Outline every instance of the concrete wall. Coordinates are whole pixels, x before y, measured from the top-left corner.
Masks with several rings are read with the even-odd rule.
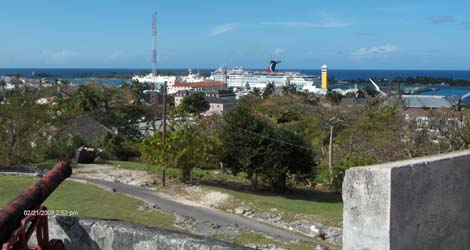
[[[343,220],[343,250],[350,250],[449,250],[470,249],[470,151],[461,152],[365,167],[354,168],[347,171],[343,185],[343,199],[344,203]]]
[[[236,250],[251,249],[225,242],[164,229],[153,228],[116,221],[84,219],[80,219],[75,217],[58,217],[49,217],[49,235],[50,239],[62,239],[67,250],[122,250],[126,249],[141,250]],[[36,239],[35,235],[30,243],[34,244]]]

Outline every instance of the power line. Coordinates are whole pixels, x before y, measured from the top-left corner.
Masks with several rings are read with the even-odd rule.
[[[262,135],[258,133],[233,125],[223,120],[223,122],[232,127],[237,129],[251,134],[266,139],[277,142],[281,143],[295,147],[310,150],[314,150],[314,148],[295,144],[285,141],[277,139]]]

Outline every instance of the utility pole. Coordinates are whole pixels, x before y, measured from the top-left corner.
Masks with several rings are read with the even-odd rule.
[[[157,59],[157,54],[156,50],[157,42],[157,13],[156,11],[152,17],[152,76],[156,77],[157,75],[156,69]]]
[[[164,154],[163,157],[162,176],[162,186],[165,186],[166,176],[166,151],[166,122],[167,118],[166,111],[166,107],[167,87],[167,83],[168,82],[164,81],[163,90],[163,118],[162,116],[163,122],[163,131],[162,135],[163,149],[164,149],[163,154]]]
[[[223,76],[224,90],[228,90],[228,77],[227,72],[227,68],[224,64],[223,69]]]
[[[333,158],[333,144],[334,128],[334,124],[330,125],[330,130],[329,143],[328,162],[328,166],[330,177],[329,184],[332,184],[334,180],[334,174],[332,162]]]

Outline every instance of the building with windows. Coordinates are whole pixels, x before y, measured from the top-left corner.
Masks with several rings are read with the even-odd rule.
[[[199,82],[177,82],[172,85],[173,86],[168,86],[168,93],[177,93],[180,91],[194,90],[198,91],[202,91],[221,90],[225,89],[225,86],[223,82],[215,81],[203,81]]]
[[[175,96],[175,106],[178,106],[181,102],[183,98],[193,92],[200,92],[204,93],[205,98],[209,104],[209,110],[201,115],[207,116],[216,115],[221,115],[223,111],[225,111],[231,108],[235,105],[236,96],[234,92],[230,90],[219,90],[215,89],[209,90],[202,90],[192,89],[190,90],[178,91]]]

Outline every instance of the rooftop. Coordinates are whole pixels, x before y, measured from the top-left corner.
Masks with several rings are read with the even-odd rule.
[[[223,82],[215,81],[204,81],[200,82],[194,82],[190,83],[186,82],[177,82],[172,86],[175,87],[188,87],[192,88],[205,87],[223,87],[225,86]]]
[[[66,132],[73,136],[78,136],[90,143],[96,143],[100,144],[104,141],[104,137],[107,133],[111,133],[112,131],[96,120],[88,115],[80,115],[70,120],[69,125],[65,128]]]
[[[466,109],[461,111],[456,111],[445,108],[431,109],[427,110],[420,108],[407,108],[409,109],[405,110],[405,114],[409,115],[409,116],[417,118],[420,117],[430,117],[431,115],[436,116],[441,116],[449,118],[456,118],[466,120],[470,120],[470,109]]]
[[[452,108],[452,104],[446,97],[442,96],[438,96],[416,95],[403,95],[402,98],[404,101],[406,107],[409,108],[421,108],[425,109],[434,108]]]

